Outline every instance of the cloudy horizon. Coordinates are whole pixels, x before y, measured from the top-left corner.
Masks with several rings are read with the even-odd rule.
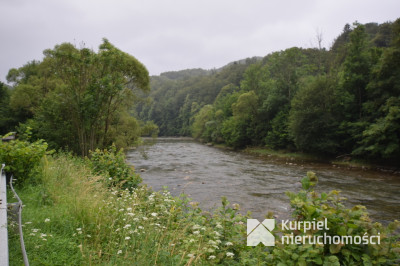
[[[1,15],[0,20],[0,31],[2,38],[0,46],[0,81],[4,81],[9,69],[18,68],[32,60],[42,60],[42,51],[64,42],[69,42],[79,46],[83,44],[87,47],[97,50],[102,38],[106,38],[118,48],[134,56],[147,67],[151,75],[157,75],[163,72],[194,68],[212,69],[221,67],[233,61],[255,56],[264,56],[272,52],[286,49],[294,46],[308,48],[317,47],[316,32],[321,32],[323,36],[323,46],[329,48],[334,40],[342,31],[345,24],[357,21],[361,23],[393,21],[399,17],[400,4],[398,0],[368,1],[335,1],[331,0],[281,1],[277,2],[256,0],[244,1],[230,1],[226,0],[214,1],[207,0],[199,1],[170,0],[160,1],[153,0],[145,1],[61,1],[41,0],[37,1],[17,0],[2,0],[0,4]]]

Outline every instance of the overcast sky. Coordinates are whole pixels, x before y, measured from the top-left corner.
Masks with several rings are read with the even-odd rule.
[[[87,47],[97,49],[104,36],[118,48],[134,56],[146,66],[152,76],[167,71],[201,67],[205,69],[218,68],[230,62],[252,56],[264,56],[269,53],[295,46],[308,48],[317,46],[316,31],[323,32],[323,45],[329,48],[333,41],[341,32],[346,23],[352,23],[357,20],[362,23],[393,21],[400,16],[400,0],[278,0],[274,1],[266,0],[117,0],[109,1],[95,0],[0,0],[0,80],[4,81],[9,69],[21,67],[25,63],[34,59],[41,60],[43,50],[64,42],[70,42],[80,46],[82,42]]]

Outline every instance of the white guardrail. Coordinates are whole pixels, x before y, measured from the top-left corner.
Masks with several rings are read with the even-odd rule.
[[[6,181],[6,176],[4,171],[3,170],[5,166],[3,163],[1,167],[0,184],[0,265],[4,265],[5,266],[9,265],[9,256],[8,239],[7,216],[7,204]]]

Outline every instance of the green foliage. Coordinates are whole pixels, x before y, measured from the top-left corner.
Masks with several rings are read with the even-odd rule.
[[[37,138],[47,139],[52,147],[69,149],[84,156],[88,155],[88,151],[97,148],[103,148],[115,142],[120,146],[128,146],[140,137],[140,130],[137,121],[131,116],[130,111],[134,97],[133,90],[138,89],[145,91],[149,91],[149,80],[148,71],[137,59],[113,46],[107,39],[104,39],[97,53],[87,48],[80,49],[69,43],[64,43],[44,51],[45,58],[41,62],[37,61],[30,62],[19,69],[11,69],[7,77],[8,81],[14,83],[14,89],[10,99],[10,105],[18,121],[26,123],[33,128]]]
[[[62,148],[86,155],[96,148],[104,148],[114,143],[119,147],[126,147],[137,142],[140,136],[158,133],[165,136],[192,136],[209,142],[224,143],[235,148],[243,148],[247,146],[267,146],[276,149],[288,149],[332,157],[346,154],[380,163],[396,164],[399,158],[400,142],[397,108],[400,95],[400,19],[394,22],[345,25],[343,31],[334,42],[330,50],[320,47],[306,49],[295,47],[269,54],[262,58],[250,58],[234,62],[219,69],[208,70],[194,69],[163,73],[150,79],[152,91],[148,94],[149,80],[147,69],[134,58],[116,48],[105,39],[97,52],[86,48],[79,49],[71,44],[65,43],[45,51],[44,61],[32,61],[20,68],[10,70],[7,80],[15,86],[11,90],[0,84],[1,103],[6,107],[0,106],[0,133],[12,130],[21,122],[20,128],[32,127],[35,137],[45,139],[51,148]],[[136,114],[144,123],[134,118]]]
[[[213,126],[213,109],[211,105],[206,105],[201,108],[201,109],[196,115],[194,118],[194,122],[192,126],[193,137],[198,138],[204,138],[208,141],[210,141],[211,136],[209,134],[209,128]]]
[[[7,85],[1,82],[0,83],[0,134],[5,134],[13,130],[15,125],[16,125],[16,119],[13,115],[12,111],[10,107],[10,100],[11,92]]]
[[[271,147],[275,149],[284,148],[291,148],[292,144],[292,142],[289,134],[288,125],[288,111],[286,110],[281,110],[272,120],[270,124],[271,124],[271,129],[267,134],[265,138],[265,143],[267,147]]]
[[[281,243],[279,235],[291,232],[276,232],[276,242],[274,247],[265,247],[261,245],[254,247],[246,247],[246,219],[251,217],[240,215],[238,204],[232,204],[223,196],[221,207],[212,212],[204,211],[198,207],[199,203],[190,201],[186,196],[172,197],[168,191],[153,192],[145,186],[134,188],[130,191],[114,187],[110,188],[103,182],[98,181],[109,177],[106,169],[100,173],[92,173],[92,168],[87,166],[87,161],[70,155],[60,154],[46,157],[40,166],[42,184],[28,184],[18,192],[24,202],[24,236],[31,264],[73,265],[104,265],[141,264],[182,265],[186,264],[211,265],[219,264],[224,265],[395,265],[400,258],[400,245],[398,237],[394,233],[399,224],[395,222],[386,227],[371,221],[364,207],[358,206],[348,209],[344,207],[343,200],[338,191],[319,194],[313,190],[318,180],[315,174],[310,172],[302,180],[303,190],[297,193],[288,193],[293,211],[293,216],[296,221],[323,221],[326,217],[329,230],[310,230],[307,235],[320,236],[325,233],[331,236],[338,235],[362,236],[380,234],[380,244],[332,244],[320,245],[316,244],[294,245]],[[12,266],[22,264],[17,234],[10,227],[10,258]],[[303,230],[297,230],[295,235],[304,236]],[[272,214],[268,214],[265,218],[272,218]]]
[[[323,76],[319,76],[305,81],[301,88],[292,101],[289,119],[289,127],[291,135],[297,148],[302,151],[323,153],[336,154],[340,145],[336,130],[338,126],[337,99],[341,97],[335,93],[336,83],[331,77]]]
[[[102,150],[98,149],[90,152],[90,164],[94,172],[95,173],[103,176],[105,179],[104,181],[111,186],[116,186],[126,189],[130,189],[137,187],[142,180],[139,175],[135,174],[133,167],[126,164],[125,159],[125,155],[122,149],[118,150],[113,144],[110,148]]]
[[[5,142],[0,139],[0,163],[5,165],[5,171],[8,173],[13,175],[16,180],[17,185],[18,184],[35,183],[38,177],[37,175],[36,168],[39,164],[41,160],[46,153],[48,145],[43,140],[39,140],[34,142],[30,142],[27,140],[14,140],[7,142]],[[2,137],[8,136],[8,134]]]
[[[302,184],[303,190],[297,193],[289,192],[286,194],[289,196],[293,210],[292,216],[298,221],[327,221],[327,226],[330,230],[312,230],[305,233],[303,230],[296,230],[295,236],[317,237],[326,235],[331,237],[336,236],[348,236],[354,239],[359,238],[362,243],[356,244],[347,240],[342,241],[338,244],[328,242],[322,245],[317,243],[300,245],[283,243],[279,241],[276,247],[272,252],[275,258],[275,263],[280,262],[289,265],[394,265],[399,259],[400,244],[395,233],[400,224],[397,220],[386,227],[378,223],[371,222],[365,207],[358,205],[350,209],[346,208],[343,202],[345,198],[341,197],[339,191],[332,191],[329,193],[318,193],[313,190],[318,181],[315,173],[308,172],[306,177],[302,178]],[[372,243],[365,244],[362,239],[369,238],[372,236],[380,236],[379,244],[375,237]],[[283,234],[290,235],[293,231],[287,231],[283,230]]]

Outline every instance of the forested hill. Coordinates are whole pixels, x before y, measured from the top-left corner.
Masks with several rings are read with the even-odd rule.
[[[400,18],[394,22],[345,25],[343,31],[336,39],[329,50],[320,47],[308,49],[294,47],[283,51],[274,52],[262,58],[255,57],[234,62],[220,69],[208,70],[196,69],[165,73],[151,77],[151,91],[147,103],[137,105],[137,112],[141,119],[154,121],[159,127],[161,135],[174,136],[193,136],[209,142],[224,143],[236,148],[252,145],[259,146],[266,146],[277,149],[281,148],[328,155],[342,155],[347,154],[397,164],[400,160]]]

